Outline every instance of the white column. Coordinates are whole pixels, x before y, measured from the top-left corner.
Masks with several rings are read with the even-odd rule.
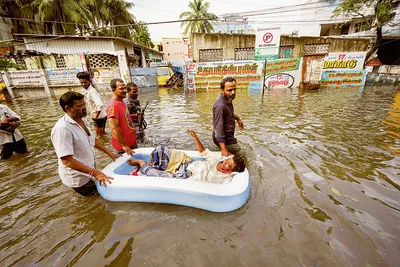
[[[39,71],[41,76],[41,82],[46,92],[50,97],[55,96],[55,94],[53,90],[49,88],[48,83],[46,72],[44,69],[40,69]]]
[[[131,82],[130,70],[129,69],[127,56],[125,50],[119,50],[118,52],[117,50],[119,68],[121,77],[125,82],[126,83]]]
[[[15,98],[15,96],[11,88],[11,83],[8,76],[7,72],[1,72],[2,77],[4,82],[6,86],[6,88],[8,92],[11,97],[11,98]]]

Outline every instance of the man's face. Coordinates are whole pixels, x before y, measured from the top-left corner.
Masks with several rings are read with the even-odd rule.
[[[138,88],[136,86],[132,86],[130,89],[130,91],[128,93],[129,97],[136,100],[138,97]]]
[[[233,158],[228,158],[230,159],[225,159],[225,160],[220,162],[218,165],[218,171],[223,172],[221,173],[229,174],[233,172],[233,168],[236,166],[234,162]]]
[[[68,106],[71,112],[72,117],[77,118],[82,118],[86,116],[87,114],[85,102],[82,98],[82,100],[74,100],[72,107],[70,107]]]
[[[233,102],[231,101],[235,99],[236,91],[236,82],[234,81],[230,82],[226,82],[224,87],[221,91],[222,94],[228,102]]]
[[[121,82],[117,82],[116,84],[116,88],[113,93],[114,93],[115,96],[121,99],[126,97],[127,92],[125,83]]]
[[[81,86],[85,89],[87,89],[90,85],[91,84],[89,80],[85,79],[79,79]]]

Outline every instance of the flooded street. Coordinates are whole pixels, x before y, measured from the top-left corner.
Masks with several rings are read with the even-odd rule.
[[[23,123],[19,129],[25,137],[29,151],[27,155],[14,155],[10,160],[0,161],[0,266],[269,266],[396,266],[400,261],[400,90],[389,87],[366,87],[362,95],[357,90],[331,89],[301,93],[284,90],[269,90],[261,100],[260,95],[249,95],[247,91],[239,91],[234,101],[235,113],[241,117],[245,125],[245,131],[235,130],[241,147],[247,152],[251,179],[251,193],[247,202],[241,209],[228,213],[215,213],[182,206],[148,203],[123,203],[106,201],[100,196],[82,197],[62,184],[57,172],[57,159],[50,140],[50,131],[57,120],[64,114],[55,99],[30,100],[21,98],[5,103],[22,117]],[[142,105],[148,100],[146,140],[142,147],[162,144],[181,149],[195,150],[195,146],[185,129],[195,129],[206,148],[217,150],[211,139],[212,127],[212,106],[220,91],[186,94],[182,91],[160,90],[138,94]],[[110,162],[109,157],[97,151],[97,168],[102,168]],[[111,149],[109,128],[102,141]]]

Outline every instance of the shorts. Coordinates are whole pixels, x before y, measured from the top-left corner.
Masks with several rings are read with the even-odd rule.
[[[19,153],[23,153],[27,152],[27,146],[25,141],[22,137],[22,139],[16,142],[4,143],[6,144],[0,145],[0,149],[1,159],[6,159],[10,158],[13,154],[14,152]]]
[[[88,196],[93,195],[98,193],[96,185],[94,181],[92,180],[90,180],[90,181],[83,185],[79,187],[71,188],[73,189],[78,193],[83,196]]]
[[[93,118],[91,119],[95,122],[94,123],[95,128],[105,128],[107,119],[107,115],[106,117],[99,119],[100,118],[95,119]]]

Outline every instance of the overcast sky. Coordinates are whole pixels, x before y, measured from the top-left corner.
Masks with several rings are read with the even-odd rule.
[[[174,20],[179,20],[179,14],[185,11],[189,11],[189,0],[129,0],[127,1],[132,2],[136,5],[131,12],[138,20],[149,22],[154,22]],[[240,12],[271,8],[305,3],[311,1],[307,0],[278,0],[274,1],[258,0],[209,0],[210,4],[209,12],[219,15],[226,13]],[[179,37],[183,29],[180,28],[180,23],[175,23],[173,24],[167,24],[149,25],[149,30],[153,41],[161,41],[162,37]]]

